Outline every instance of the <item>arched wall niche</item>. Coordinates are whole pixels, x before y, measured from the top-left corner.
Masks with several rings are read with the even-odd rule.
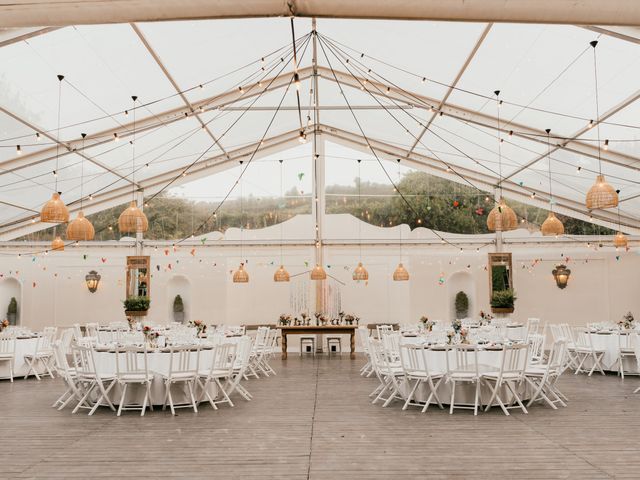
[[[463,291],[469,297],[469,307],[467,315],[468,317],[472,317],[476,314],[474,309],[476,304],[475,299],[475,284],[472,274],[466,271],[459,271],[452,274],[447,281],[448,288],[448,292],[447,296],[449,305],[449,319],[452,320],[456,318],[455,303],[455,299],[456,295],[459,291]]]
[[[13,277],[7,277],[0,281],[0,322],[7,317],[7,308],[12,297],[15,297],[18,304],[18,311],[15,320],[10,320],[10,324],[20,324],[20,321],[22,309],[22,286],[19,280]]]
[[[192,306],[191,289],[191,281],[184,275],[175,275],[167,282],[167,290],[168,316],[169,321],[174,321],[174,317],[173,308],[174,300],[177,295],[180,295],[183,301],[184,307],[184,322],[187,322],[192,319],[190,315],[193,310]]]

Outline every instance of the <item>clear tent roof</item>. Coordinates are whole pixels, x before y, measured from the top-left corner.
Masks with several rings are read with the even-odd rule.
[[[72,207],[91,194],[98,210],[129,199],[133,181],[148,192],[187,182],[237,166],[236,159],[264,158],[286,149],[295,149],[301,127],[310,139],[314,129],[314,96],[318,94],[318,127],[329,141],[334,137],[356,149],[375,142],[374,152],[413,160],[436,175],[458,172],[481,190],[491,190],[504,175],[505,196],[527,202],[535,190],[537,204],[547,201],[549,188],[546,128],[551,128],[552,188],[556,203],[585,218],[584,197],[600,169],[621,193],[620,213],[630,232],[640,228],[640,131],[637,80],[640,69],[639,44],[574,26],[344,20],[319,20],[317,27],[317,93],[314,89],[311,20],[295,19],[300,96],[293,81],[292,37],[289,19],[265,18],[66,27],[0,47],[0,203],[0,232],[28,226],[56,187]],[[588,129],[589,120],[597,120],[592,49],[588,43],[597,38],[598,96],[601,123]],[[594,220],[610,225],[618,220],[616,212],[593,212]],[[255,177],[277,185],[278,174]],[[135,115],[135,169],[132,164]],[[492,91],[500,89],[500,108]],[[84,149],[79,133],[88,133]],[[58,133],[58,89],[61,93]],[[130,95],[139,96],[135,109]],[[264,192],[276,187],[263,185]]]

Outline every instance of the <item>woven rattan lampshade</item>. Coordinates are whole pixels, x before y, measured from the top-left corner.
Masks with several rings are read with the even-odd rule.
[[[549,211],[547,218],[541,226],[541,231],[544,236],[556,236],[564,234],[564,227],[562,222],[555,216],[554,212]]]
[[[626,235],[621,232],[618,232],[615,236],[613,242],[615,247],[622,248],[626,248],[628,244],[628,240]]]
[[[130,205],[122,212],[118,220],[118,226],[121,233],[142,233],[148,231],[148,221],[146,215],[138,207],[135,201],[131,201]]]
[[[325,271],[321,265],[316,265],[311,272],[310,276],[312,280],[324,280],[328,277]]]
[[[68,240],[81,241],[89,241],[94,239],[95,233],[95,229],[89,220],[84,217],[83,211],[79,211],[77,217],[68,224],[66,235]]]
[[[586,206],[588,210],[611,208],[618,206],[618,195],[614,188],[605,181],[604,175],[598,175],[595,183],[589,190],[586,197]]]
[[[69,213],[67,208],[61,199],[59,192],[55,192],[50,200],[46,202],[42,208],[40,216],[42,222],[49,223],[66,223],[69,219]]]
[[[236,283],[248,283],[249,281],[249,277],[248,273],[244,270],[244,265],[245,264],[241,263],[238,269],[234,272],[233,277],[233,282]]]
[[[280,266],[276,271],[274,274],[274,281],[277,282],[289,282],[290,280],[290,276],[288,272],[284,267],[285,266],[281,265]]]
[[[503,198],[501,198],[499,204],[494,207],[490,212],[487,218],[487,226],[490,231],[506,231],[515,230],[518,224],[515,212],[508,206]]]
[[[399,263],[393,274],[393,280],[396,281],[408,281],[409,279],[409,274],[405,267],[404,267],[402,263]]]
[[[52,242],[51,245],[51,249],[54,251],[64,251],[65,244],[63,240],[62,240],[60,236],[56,236]]]
[[[357,267],[356,268],[353,273],[353,280],[359,281],[368,280],[369,277],[368,272],[363,266],[362,262],[359,262]]]

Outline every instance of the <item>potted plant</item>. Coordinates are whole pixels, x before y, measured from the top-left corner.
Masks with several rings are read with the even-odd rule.
[[[18,306],[15,297],[12,297],[9,303],[7,310],[7,319],[11,325],[16,325],[17,319]]]
[[[469,301],[468,297],[465,292],[460,291],[456,294],[454,303],[455,309],[456,318],[466,318],[468,315],[469,305]]]
[[[123,302],[125,311],[125,315],[129,317],[142,316],[146,316],[150,305],[150,299],[145,296],[130,296]]]
[[[180,323],[184,323],[184,306],[183,301],[180,295],[176,295],[174,299],[173,306],[173,311],[174,321]]]
[[[513,289],[506,289],[504,290],[497,290],[493,292],[490,303],[491,305],[492,312],[497,313],[514,313],[514,303],[517,298],[515,293]]]

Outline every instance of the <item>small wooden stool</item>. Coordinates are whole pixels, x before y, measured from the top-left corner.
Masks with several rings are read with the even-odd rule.
[[[328,354],[330,355],[333,353],[342,353],[341,346],[341,338],[339,337],[327,337],[327,346]],[[332,347],[335,347],[335,350],[332,350]]]
[[[309,353],[304,350],[304,347],[310,347],[311,349],[310,353],[315,356],[315,337],[301,337],[300,340],[300,356],[304,353]]]

